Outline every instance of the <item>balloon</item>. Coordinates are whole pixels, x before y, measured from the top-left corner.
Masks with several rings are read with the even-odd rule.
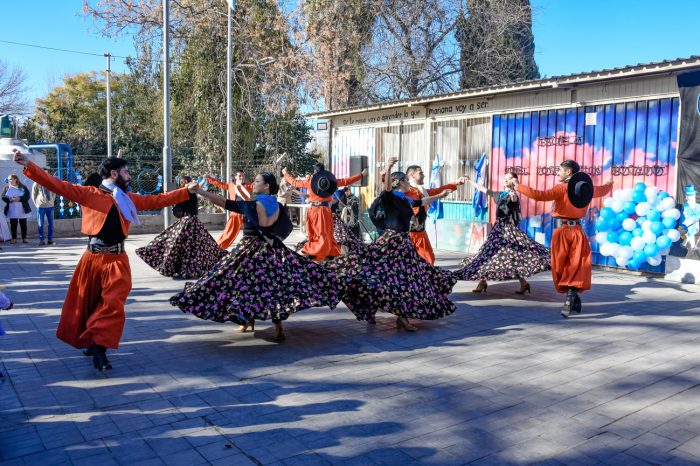
[[[636,227],[632,232],[633,236],[638,237],[642,237],[642,236],[644,232],[641,227]]]
[[[619,234],[619,236],[618,240],[620,245],[628,247],[631,243],[632,238],[633,240],[633,235],[628,231],[623,231],[623,232]]]
[[[610,229],[614,231],[616,231],[620,229],[621,227],[621,222],[615,218],[610,221]]]
[[[650,209],[646,216],[648,220],[651,220],[652,222],[657,221],[661,218],[661,214],[658,210],[654,209]]]
[[[620,189],[616,189],[615,191],[614,189],[612,196],[614,200],[622,200],[622,190]]]
[[[677,221],[680,217],[680,211],[675,208],[664,211],[661,216],[664,218],[673,218]]]
[[[633,190],[634,191],[645,191],[646,187],[646,185],[642,182],[638,182],[634,185]]]
[[[632,201],[633,191],[631,188],[627,188],[622,190],[621,199],[624,202],[628,202]]]
[[[661,200],[661,210],[668,210],[674,208],[676,204],[674,199],[670,197],[667,197]]]
[[[625,259],[628,260],[633,256],[633,252],[634,252],[630,246],[621,246],[619,250],[618,251],[617,257],[620,257]]]
[[[632,231],[636,228],[636,221],[630,218],[627,218],[622,221],[622,228],[627,231],[631,232]]]
[[[632,270],[635,271],[639,269],[641,265],[641,262],[634,259],[628,262],[627,267]]]
[[[607,243],[607,234],[603,232],[602,232],[596,235],[596,241],[601,245]]]
[[[628,201],[624,203],[624,211],[629,214],[633,214],[635,213],[636,205],[635,203],[631,201]]]
[[[610,230],[610,222],[607,220],[599,217],[595,224],[596,231],[603,232]]]
[[[611,207],[614,212],[617,213],[621,213],[624,209],[624,203],[622,200],[616,199],[618,200],[613,200]]]
[[[647,262],[652,266],[657,266],[661,264],[662,260],[663,259],[659,256],[652,256],[654,257],[649,257],[647,258]]]
[[[658,196],[660,200],[661,199],[662,200],[666,198],[669,198],[669,194],[667,192],[663,191],[661,191]]]
[[[606,246],[608,246],[609,255],[615,257],[617,256],[620,248],[620,245],[615,243],[606,243]]]
[[[653,222],[650,221],[650,220],[646,220],[642,223],[641,227],[644,232],[650,231],[651,226]]]
[[[616,214],[616,220],[621,223],[625,220],[629,218],[629,215],[623,210],[620,211],[620,212]]]
[[[644,216],[639,216],[636,220],[636,221],[639,225],[641,228],[641,225],[648,219]]]
[[[617,243],[619,240],[619,234],[615,231],[608,231],[606,235],[607,235],[606,238],[608,243]]]
[[[657,236],[652,232],[651,231],[647,231],[643,233],[642,238],[645,243],[649,245],[650,244],[655,244]]]
[[[606,243],[608,242],[601,244],[600,248],[599,249],[600,254],[601,254],[606,257],[611,255],[610,252],[609,247],[610,249],[610,243]]]
[[[669,254],[670,250],[670,248],[662,248],[664,249],[660,249],[659,254],[661,256],[665,256]]]
[[[650,231],[653,233],[658,236],[659,235],[663,232],[664,228],[663,224],[659,221],[651,222]]]
[[[625,267],[627,265],[628,261],[628,259],[621,257],[617,256],[615,260],[616,264],[621,267]]]
[[[676,225],[676,221],[673,217],[662,218],[662,223],[666,229],[670,229],[675,227]]]
[[[647,198],[652,198],[656,197],[659,191],[658,187],[652,186],[651,186],[646,188],[644,192]]]
[[[656,256],[659,252],[659,247],[655,244],[647,244],[644,248],[644,253],[647,257],[651,257]]]
[[[656,241],[656,245],[661,249],[663,249],[670,248],[672,244],[672,240],[667,236],[662,235],[658,237]]]
[[[646,243],[644,241],[641,237],[633,237],[630,243],[630,247],[635,251],[642,251]]]
[[[679,231],[676,229],[670,229],[666,234],[671,241],[675,242],[679,240],[681,236]]]
[[[611,219],[615,218],[615,213],[613,209],[609,207],[604,207],[600,212],[600,217],[601,217],[607,220],[611,220]]]
[[[638,250],[633,252],[632,260],[633,260],[640,263],[646,260],[646,256],[643,251],[644,250]]]
[[[608,207],[608,208],[612,206],[612,202],[615,200],[612,198],[605,198],[603,202],[604,207]]]
[[[638,216],[646,216],[647,212],[651,209],[648,203],[643,201],[640,201],[636,207],[635,211]]]
[[[647,203],[652,207],[656,208],[659,204],[659,200],[658,197],[648,197],[647,199]]]
[[[641,203],[646,202],[647,198],[643,191],[634,191],[633,193],[632,200],[637,203]]]

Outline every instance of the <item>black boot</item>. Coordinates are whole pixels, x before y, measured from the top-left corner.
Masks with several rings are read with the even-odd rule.
[[[96,369],[101,372],[112,369],[111,364],[107,357],[106,352],[106,348],[99,345],[93,344],[91,348],[93,355],[93,364]]]
[[[578,295],[577,291],[574,291],[574,299],[573,303],[572,308],[571,310],[577,313],[581,313],[582,307],[582,302],[579,295]]]
[[[568,318],[573,308],[575,300],[576,293],[574,288],[570,288],[567,290],[565,302],[563,308],[561,312],[562,317]]]

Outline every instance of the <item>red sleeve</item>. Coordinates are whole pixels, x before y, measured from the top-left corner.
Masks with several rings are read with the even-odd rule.
[[[614,185],[610,183],[606,183],[606,184],[599,186],[594,186],[594,192],[593,197],[596,198],[602,197],[608,194],[612,191]]]
[[[363,175],[360,173],[347,178],[345,178],[337,179],[337,186],[340,187],[350,185],[361,180]]]
[[[303,189],[308,189],[310,186],[310,182],[307,180],[298,180],[292,177],[289,173],[285,173],[284,175],[284,179],[295,188],[300,189],[305,188]]]
[[[433,196],[441,193],[447,190],[457,191],[458,185],[455,183],[451,183],[432,189],[427,189],[428,194],[429,196]]]
[[[227,184],[209,176],[207,176],[206,179],[209,183],[222,190],[226,191],[228,187]]]
[[[81,205],[100,212],[108,213],[113,204],[109,196],[95,195],[100,193],[98,189],[94,187],[82,186],[60,180],[48,174],[34,163],[30,162],[24,170],[24,174],[30,179],[53,192]]]
[[[132,199],[137,210],[155,210],[189,200],[189,193],[188,188],[184,187],[170,192],[156,195],[142,195],[129,193],[130,198]]]
[[[517,192],[531,199],[538,201],[552,201],[560,198],[562,194],[562,190],[566,190],[566,185],[562,183],[548,190],[544,191],[536,190],[524,185],[518,184],[516,188]]]

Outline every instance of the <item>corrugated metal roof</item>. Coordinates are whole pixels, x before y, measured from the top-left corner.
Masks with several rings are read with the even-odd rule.
[[[576,85],[595,82],[601,80],[620,79],[678,71],[690,68],[700,67],[700,55],[694,55],[689,57],[640,64],[608,69],[552,77],[543,79],[523,81],[502,85],[468,89],[448,93],[401,100],[387,101],[369,105],[349,107],[344,109],[311,113],[305,116],[312,118],[328,118],[347,114],[388,109],[397,107],[429,104],[435,102],[496,94],[524,91],[545,88],[556,88],[568,85]]]

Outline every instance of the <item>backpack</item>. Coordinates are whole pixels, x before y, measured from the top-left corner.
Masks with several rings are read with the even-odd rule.
[[[374,199],[368,210],[368,214],[371,221],[376,228],[383,230],[386,226],[386,215],[382,200],[382,196],[380,195]]]

